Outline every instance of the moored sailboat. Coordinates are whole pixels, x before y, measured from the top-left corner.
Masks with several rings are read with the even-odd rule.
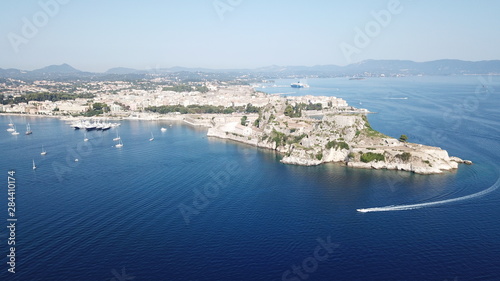
[[[12,127],[14,127],[14,131],[10,134],[15,135],[19,135],[19,131],[18,133],[15,127],[15,126]]]
[[[47,153],[42,144],[42,152],[39,154],[44,155],[48,154]]]
[[[118,144],[115,145],[115,147],[119,148],[123,147],[123,143],[122,143],[121,139],[120,139]]]
[[[121,139],[119,135],[118,134],[118,130],[117,132],[117,137],[112,139],[114,140],[112,141],[119,141]]]
[[[32,134],[31,127],[30,129],[30,125],[31,124],[27,123],[27,126],[25,134],[28,135]]]

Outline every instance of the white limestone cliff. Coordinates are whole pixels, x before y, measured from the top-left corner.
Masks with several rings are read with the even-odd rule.
[[[282,114],[287,105],[283,102],[273,105],[269,105],[262,109],[259,115],[251,115],[247,116],[249,123],[242,125],[240,121],[241,116],[236,116],[213,118],[211,122],[212,126],[208,131],[207,136],[228,139],[264,148],[275,150],[283,154],[282,163],[308,166],[331,162],[338,162],[354,168],[381,169],[390,169],[415,172],[421,174],[434,174],[456,169],[459,163],[472,164],[457,157],[450,157],[447,151],[440,148],[404,142],[384,135],[372,129],[369,124],[365,114],[326,113],[321,120],[309,118],[291,118]]]

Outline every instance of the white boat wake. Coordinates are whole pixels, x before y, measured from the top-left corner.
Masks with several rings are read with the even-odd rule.
[[[467,200],[479,197],[485,195],[494,191],[500,186],[500,177],[492,186],[485,190],[472,194],[456,198],[425,203],[412,204],[404,205],[394,205],[381,207],[377,207],[357,209],[358,212],[364,212],[362,213],[371,212],[397,211],[417,209],[420,208],[436,206],[455,202]]]

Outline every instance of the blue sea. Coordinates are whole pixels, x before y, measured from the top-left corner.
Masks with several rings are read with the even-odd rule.
[[[399,171],[354,169],[335,164],[307,167],[287,165],[278,162],[281,156],[271,151],[233,142],[206,137],[206,129],[168,121],[120,121],[121,126],[107,131],[88,131],[89,142],[84,142],[84,131],[72,129],[66,122],[53,118],[0,115],[0,171],[1,175],[0,208],[4,218],[0,226],[0,280],[211,280],[226,281],[255,280],[500,280],[500,189],[470,200],[411,210],[361,213],[355,209],[393,205],[423,203],[455,198],[479,192],[492,186],[499,179],[500,139],[500,78],[493,76],[424,77],[348,79],[307,79],[310,88],[293,89],[288,86],[296,80],[278,80],[258,90],[287,95],[324,95],[342,97],[352,106],[370,109],[369,119],[373,128],[394,137],[406,134],[411,142],[441,147],[454,156],[474,161],[473,166],[461,165],[458,170],[437,175],[420,175]],[[16,187],[15,274],[8,272],[9,239],[7,172],[15,169]],[[10,117],[21,134],[15,137],[6,131]],[[117,131],[123,141],[123,148],[113,147]],[[25,125],[28,121],[34,134],[24,135]],[[40,156],[43,146],[48,153]],[[31,169],[34,159],[38,169]]]

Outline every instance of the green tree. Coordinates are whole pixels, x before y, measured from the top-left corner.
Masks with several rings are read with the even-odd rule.
[[[255,127],[259,127],[260,123],[260,117],[256,119],[253,124]]]
[[[301,117],[301,107],[300,105],[296,105],[294,108],[292,105],[287,105],[284,111],[284,115],[292,118],[295,117]]]
[[[259,112],[259,108],[255,106],[254,106],[250,103],[248,103],[246,107],[246,110],[244,110],[248,113],[257,113]]]
[[[291,105],[287,105],[284,111],[284,115],[287,116],[292,117],[292,116],[294,112],[293,107]]]
[[[241,125],[245,126],[246,125],[247,117],[248,116],[243,116],[241,119],[241,123],[240,121]]]
[[[93,109],[97,111],[101,111],[108,108],[108,105],[104,103],[94,103],[92,106]]]
[[[403,134],[403,135],[400,136],[399,141],[403,142],[407,142],[408,138],[407,136]]]

